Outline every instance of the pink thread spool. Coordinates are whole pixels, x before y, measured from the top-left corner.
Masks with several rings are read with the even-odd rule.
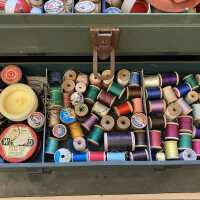
[[[161,145],[161,131],[157,130],[151,130],[150,133],[150,145],[152,149],[161,149],[162,148]]]
[[[179,138],[179,124],[175,122],[167,122],[166,128],[164,132],[165,140],[178,140]]]
[[[200,158],[200,139],[193,139],[192,142],[192,148],[195,152],[198,158],[199,156]]]
[[[185,115],[180,116],[178,117],[179,131],[180,133],[184,133],[184,132],[188,133],[192,133],[193,131],[193,118],[191,116]]]
[[[166,103],[162,98],[161,100],[159,99],[157,100],[153,100],[149,101],[149,112],[152,113],[161,113],[165,112],[166,108]]]

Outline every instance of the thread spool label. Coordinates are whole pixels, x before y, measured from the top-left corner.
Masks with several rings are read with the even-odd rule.
[[[55,152],[54,157],[54,161],[57,163],[66,163],[71,161],[71,156],[72,158],[71,153],[68,149],[62,148],[60,149],[59,149]]]
[[[66,125],[61,124],[57,124],[56,127],[55,125],[52,131],[53,135],[58,138],[62,138],[67,134],[67,130],[65,126]]]
[[[147,121],[146,116],[142,113],[137,113],[133,115],[131,119],[131,122],[134,128],[138,129],[142,129],[146,127],[147,123]]]
[[[44,124],[45,120],[45,119],[44,115],[40,112],[36,112],[32,113],[28,118],[27,121],[29,125],[33,128],[38,130],[39,131],[40,131]]]
[[[60,115],[60,119],[63,123],[68,124],[72,124],[70,123],[76,122],[76,116],[74,110],[70,108],[65,108],[61,110]]]

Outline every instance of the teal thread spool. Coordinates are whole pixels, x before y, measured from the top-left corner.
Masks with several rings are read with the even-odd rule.
[[[180,133],[179,140],[179,150],[192,149],[192,134],[188,133]]]
[[[100,88],[94,85],[89,85],[86,96],[85,100],[89,102],[90,103],[95,103],[95,102],[100,91]]]
[[[50,90],[50,106],[51,108],[58,107],[62,107],[63,103],[62,90],[60,86],[55,86],[57,87],[51,87]]]
[[[114,95],[115,96],[116,96],[120,99],[122,96],[125,90],[125,88],[121,85],[113,81],[108,88],[107,91],[108,92]]]
[[[191,86],[193,90],[197,89],[199,87],[198,83],[193,74],[188,74],[190,75],[185,76],[183,80],[184,80]]]
[[[55,155],[53,154],[57,151],[59,144],[59,140],[53,137],[48,137],[46,148],[45,153],[51,155]]]
[[[100,144],[103,138],[103,129],[102,127],[98,125],[94,125],[93,129],[92,130],[89,134],[87,138],[88,139],[88,143],[89,142],[96,146],[100,146]]]

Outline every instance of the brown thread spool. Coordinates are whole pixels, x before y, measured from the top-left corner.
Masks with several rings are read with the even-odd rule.
[[[85,93],[87,87],[85,83],[81,82],[78,82],[75,87],[75,89],[76,91],[81,93]]]
[[[127,86],[129,82],[130,78],[130,71],[126,69],[122,69],[118,72],[117,77],[117,81],[120,85],[125,86]]]
[[[64,107],[70,107],[71,105],[70,94],[68,93],[63,93],[63,103]]]
[[[75,85],[74,81],[70,80],[65,80],[62,84],[62,88],[66,93],[70,93],[70,94],[74,91],[75,87]]]
[[[89,77],[90,83],[91,84],[96,86],[101,87],[102,83],[101,79],[100,78],[101,75],[98,73],[98,76],[95,76],[94,73],[91,73]]]
[[[143,111],[143,103],[142,98],[136,98],[132,99],[132,101],[134,110],[133,113],[142,113]]]
[[[101,125],[105,132],[106,131],[111,131],[113,128],[115,124],[115,121],[113,117],[109,115],[105,115],[107,116],[103,116],[100,123],[101,123]]]
[[[135,147],[138,148],[146,148],[147,146],[147,140],[146,135],[147,137],[146,132],[145,130],[137,130],[134,132],[135,136]]]
[[[171,120],[169,121],[175,120],[180,114],[181,116],[182,111],[181,107],[175,102],[170,104],[169,104],[167,108],[165,113],[167,120]]]
[[[89,79],[87,74],[83,73],[79,73],[76,80],[76,83],[82,82],[85,83],[86,87],[89,83]]]
[[[164,87],[163,90],[164,99],[166,100],[167,104],[169,104],[176,101],[178,99],[172,87],[170,86],[166,86],[168,87]]]
[[[182,111],[183,116],[184,115],[188,115],[191,111],[192,113],[192,109],[190,105],[182,98],[180,98],[177,102],[177,104],[181,107]]]
[[[117,128],[120,130],[125,130],[129,129],[130,125],[130,121],[128,117],[124,116],[122,116],[118,118],[117,121]]]
[[[76,72],[73,70],[67,70],[64,74],[63,79],[66,80],[70,80],[75,81],[77,76]]]
[[[149,119],[149,123],[150,129],[162,129],[166,128],[166,122],[167,124],[166,119],[166,117],[162,115],[155,115],[157,116],[152,116],[147,119]]]
[[[191,91],[186,95],[185,99],[188,104],[192,104],[196,102],[197,100],[198,102],[199,97],[198,93],[195,91]]]
[[[112,107],[112,106],[114,103],[116,99],[116,96],[111,95],[111,94],[104,90],[101,90],[97,97],[97,101],[98,100],[106,105],[110,107]]]
[[[142,96],[142,88],[140,87],[132,86],[128,86],[127,89],[127,99],[134,98],[141,98]]]
[[[104,87],[108,87],[113,81],[114,77],[114,74],[112,78],[107,80],[103,80],[103,85]],[[104,70],[101,75],[104,77],[109,76],[111,74],[111,70]]]

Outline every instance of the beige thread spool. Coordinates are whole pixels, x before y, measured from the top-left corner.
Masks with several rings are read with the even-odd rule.
[[[145,76],[143,79],[143,81],[144,87],[148,88],[149,87],[160,87],[160,80],[158,75],[153,75],[155,76]]]
[[[125,86],[127,86],[129,82],[130,78],[130,71],[126,69],[122,69],[118,72],[117,77],[117,81],[120,85]]]
[[[100,122],[102,127],[104,130],[105,131],[111,131],[113,128],[115,124],[115,121],[113,117],[109,115],[106,115],[102,117],[101,122]]]
[[[185,99],[188,104],[192,104],[198,101],[199,97],[199,94],[195,91],[192,91],[188,92],[188,93],[185,98]]]
[[[67,70],[64,74],[63,79],[66,80],[70,80],[75,81],[77,76],[76,72],[75,71],[70,69],[71,70]]]
[[[200,84],[200,74],[196,74],[196,76],[195,77],[198,83],[199,86]]]
[[[181,107],[182,111],[183,116],[184,115],[188,115],[191,111],[192,113],[192,109],[190,105],[182,98],[180,98],[177,102],[177,104]]]
[[[94,73],[91,73],[89,77],[90,82],[91,84],[96,86],[101,87],[102,83],[100,76],[101,76],[98,72],[98,76],[95,76]]]
[[[75,89],[77,92],[84,93],[85,92],[87,87],[85,83],[81,82],[78,82],[75,87]]]
[[[108,115],[108,114],[110,110],[110,108],[101,103],[97,101],[97,103],[96,101],[92,108],[92,112],[93,112],[99,116],[102,117],[106,115]]]
[[[114,78],[114,74],[113,77],[111,79],[107,80],[103,80],[103,85],[104,87],[108,87],[113,81]],[[105,77],[110,75],[111,74],[111,70],[105,70],[101,73],[103,74],[101,75]]]
[[[76,104],[74,108],[75,110],[76,115],[80,117],[83,117],[87,115],[89,110],[87,105],[85,104]]]
[[[120,130],[127,130],[130,126],[131,124],[129,118],[125,116],[122,116],[118,118],[117,121],[117,128]]]
[[[170,104],[169,104],[167,108],[165,113],[167,120],[171,121],[175,120],[178,116],[180,116],[182,112],[182,107],[181,109],[180,105],[175,102],[174,102]]]
[[[76,80],[76,83],[82,82],[85,83],[86,87],[89,83],[89,78],[87,74],[83,73],[79,73]]]
[[[58,124],[60,123],[60,119],[59,115],[60,113],[60,109],[54,108],[56,109],[50,109],[48,115],[48,117],[49,127],[53,127]]]
[[[143,111],[143,103],[142,98],[134,98],[133,100],[132,98],[133,109],[133,113],[142,113]]]
[[[73,146],[76,151],[85,151],[86,147],[86,142],[84,138],[82,137],[77,137],[73,139]]]
[[[163,93],[165,101],[166,99],[167,104],[169,104],[178,100],[178,99],[172,87],[171,86],[167,86],[163,88]]]
[[[166,158],[167,160],[171,160],[178,159],[178,150],[177,141],[173,141],[169,140],[171,141],[165,141],[165,146]]]
[[[74,91],[75,87],[75,85],[74,81],[70,80],[65,80],[62,84],[62,88],[65,92],[70,94]]]

